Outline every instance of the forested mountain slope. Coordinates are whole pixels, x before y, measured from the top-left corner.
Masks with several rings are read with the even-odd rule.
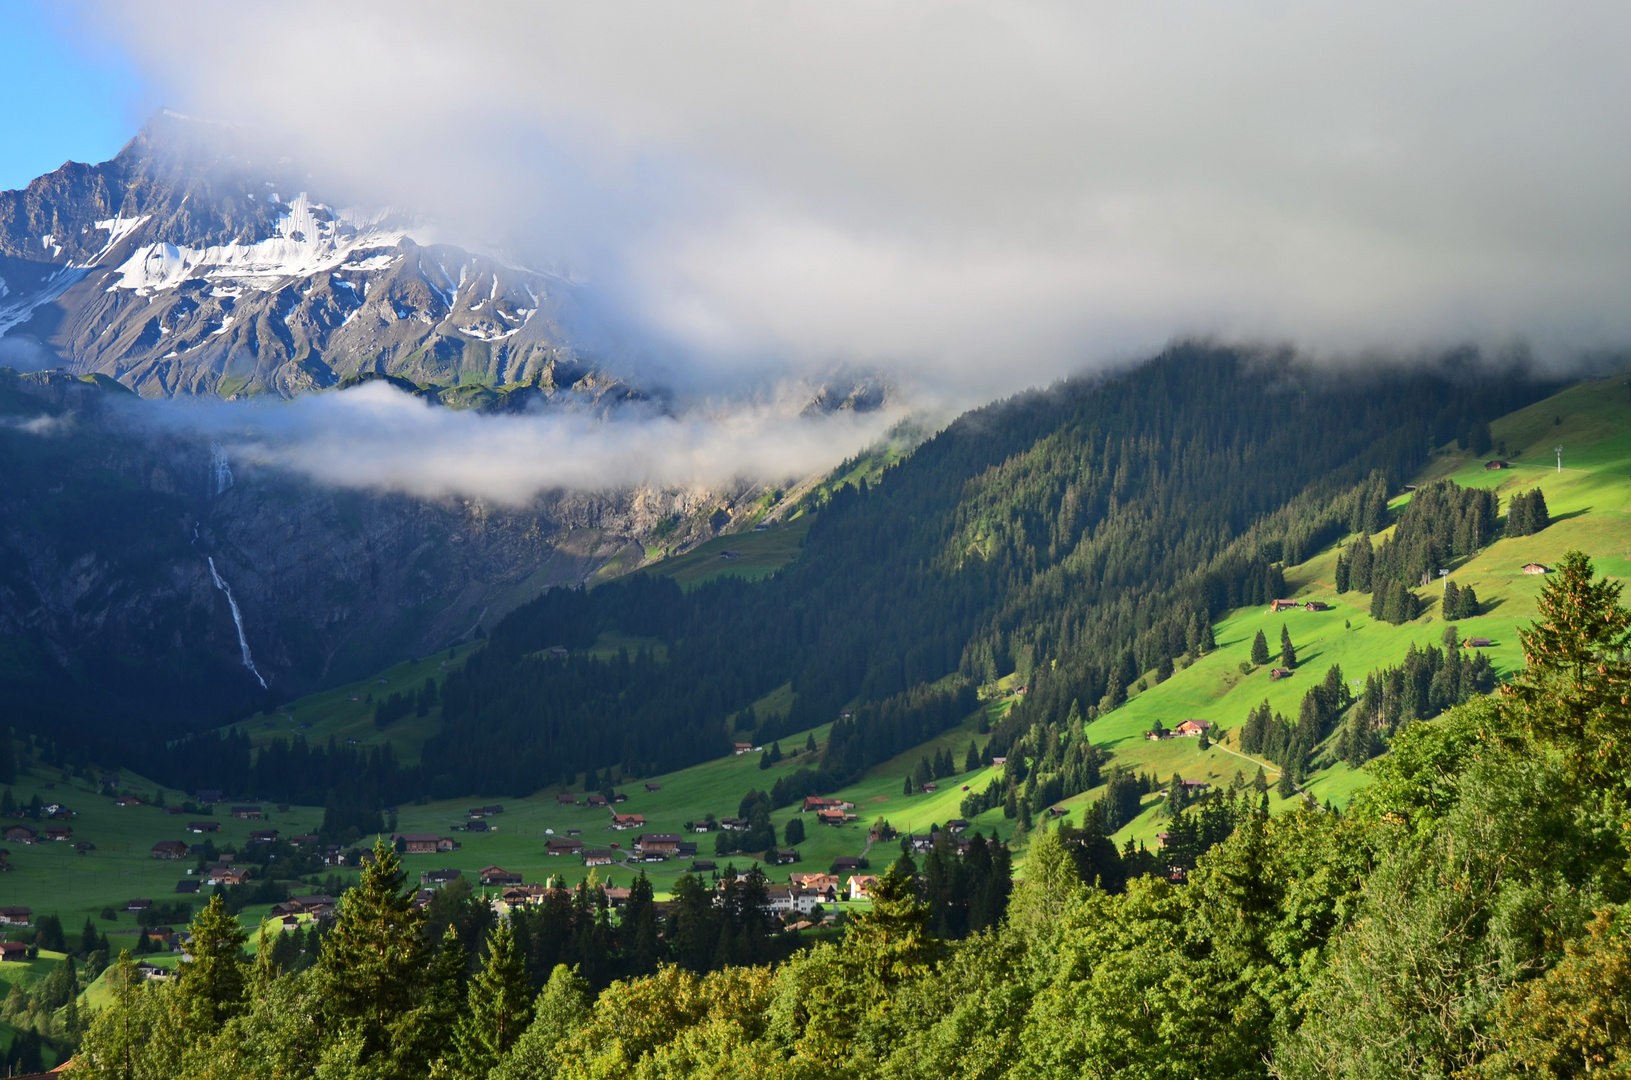
[[[975,684],[1012,672],[1033,684],[1027,722],[1062,722],[1070,710],[1115,700],[1143,672],[1185,652],[1221,610],[1270,600],[1283,590],[1282,565],[1385,515],[1385,497],[1426,461],[1431,446],[1479,432],[1488,421],[1547,393],[1547,386],[1465,362],[1352,374],[1313,369],[1286,358],[1182,345],[1118,377],[1074,381],[969,413],[874,484],[842,489],[817,513],[799,558],[773,578],[753,585],[727,577],[685,593],[670,581],[635,575],[582,593],[558,589],[517,610],[494,628],[487,648],[444,681],[442,732],[427,745],[425,769],[402,772],[398,798],[417,792],[521,794],[575,773],[615,766],[635,776],[669,770],[727,752],[727,717],[786,682],[795,695],[786,713],[757,730],[761,739],[831,721],[849,702],[873,703],[806,786],[830,786],[910,745],[936,725],[961,719]],[[663,652],[596,659],[580,651],[608,630],[661,643]],[[247,747],[189,747],[189,772],[205,775],[220,754],[247,754]]]

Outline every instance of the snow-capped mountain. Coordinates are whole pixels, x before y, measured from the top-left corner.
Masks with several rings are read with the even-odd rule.
[[[434,383],[530,384],[548,393],[592,375],[569,346],[559,319],[571,300],[564,282],[446,244],[421,245],[414,240],[415,222],[392,210],[363,210],[326,204],[286,158],[262,158],[232,132],[165,112],[150,122],[113,160],[97,165],[69,163],[20,190],[0,193],[0,337],[37,344],[73,373],[104,373],[144,395],[272,393],[285,396],[332,385],[346,376],[372,372]]]

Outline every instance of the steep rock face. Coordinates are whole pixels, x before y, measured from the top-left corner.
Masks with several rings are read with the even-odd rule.
[[[98,165],[67,164],[18,191],[0,192],[0,335],[36,344],[75,373],[106,373],[144,396],[273,394],[287,396],[334,385],[346,376],[372,371],[439,385],[532,384],[548,395],[571,389],[593,400],[627,391],[577,358],[560,323],[572,300],[565,283],[448,245],[421,246],[409,235],[415,224],[398,213],[329,206],[305,191],[310,178],[231,131],[162,113],[112,160]]]
[[[613,559],[630,566],[644,559],[644,544],[665,522],[671,545],[691,544],[729,523],[711,512],[720,505],[746,504],[754,491],[634,490],[599,494],[552,492],[517,510],[453,498],[434,501],[320,487],[285,472],[226,460],[217,446],[142,428],[129,415],[147,408],[118,386],[51,373],[0,377],[0,590],[0,707],[38,719],[190,723],[262,700],[261,677],[279,698],[297,694],[462,640],[545,587],[580,584]],[[243,623],[241,640],[225,590],[229,587]],[[258,677],[243,662],[247,643]]]

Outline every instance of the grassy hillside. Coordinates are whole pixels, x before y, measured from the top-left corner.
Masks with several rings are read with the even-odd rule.
[[[748,580],[757,580],[774,572],[794,559],[812,520],[809,516],[803,516],[786,524],[777,523],[766,526],[763,531],[748,531],[716,537],[683,554],[668,558],[645,568],[646,573],[671,578],[688,590],[719,577],[731,575]]]
[[[1216,650],[1091,725],[1090,738],[1114,754],[1113,762],[1145,772],[1228,783],[1238,770],[1249,780],[1260,763],[1272,782],[1276,767],[1240,754],[1234,732],[1259,701],[1294,717],[1301,697],[1331,664],[1340,664],[1350,684],[1375,668],[1399,662],[1410,644],[1439,644],[1445,626],[1432,602],[1414,622],[1396,627],[1370,620],[1368,593],[1334,594],[1335,546],[1285,570],[1288,594],[1331,603],[1331,611],[1270,614],[1262,607],[1234,610],[1215,623]],[[1462,636],[1488,636],[1491,656],[1502,673],[1521,663],[1515,630],[1533,618],[1541,578],[1520,573],[1526,561],[1553,562],[1570,547],[1586,550],[1602,573],[1631,578],[1631,412],[1619,380],[1578,385],[1490,425],[1513,468],[1493,471],[1454,447],[1438,451],[1419,479],[1450,477],[1464,485],[1496,488],[1503,499],[1536,486],[1544,490],[1554,523],[1538,535],[1499,541],[1452,568],[1456,583],[1475,587],[1486,613],[1458,623]],[[180,820],[148,806],[122,809],[84,787],[33,775],[15,785],[17,799],[66,800],[76,811],[75,836],[98,844],[96,852],[79,857],[70,844],[10,845],[15,872],[0,876],[0,901],[58,913],[70,931],[103,907],[137,896],[167,898],[186,865],[152,860],[147,851],[156,839],[185,838]],[[554,873],[572,882],[587,873],[578,860],[545,856],[547,835],[577,829],[587,847],[629,846],[635,833],[607,831],[607,812],[557,805],[555,786],[523,799],[507,799],[491,833],[456,832],[474,798],[402,806],[398,829],[456,836],[463,848],[450,855],[408,857],[410,872],[452,865],[471,872],[496,863],[536,881]],[[866,826],[880,814],[904,832],[956,817],[965,787],[981,789],[997,774],[993,769],[946,779],[936,793],[902,796],[902,779],[920,757],[946,746],[960,763],[978,727],[978,713],[933,741],[878,766],[839,795],[857,804],[860,822],[840,829],[808,824],[801,863],[771,871],[775,881],[794,871],[823,870],[834,856],[867,854]],[[390,742],[401,760],[412,762],[439,721],[438,710],[377,730],[366,698],[418,687],[427,675],[440,678],[479,644],[394,666],[376,677],[293,702],[274,715],[240,724],[257,744],[298,732],[312,741]],[[742,795],[808,763],[802,733],[781,741],[789,756],[771,770],[759,770],[757,754],[723,758],[651,779],[653,793],[639,780],[619,786],[630,796],[618,811],[645,815],[647,831],[678,831],[707,814],[734,815]],[[722,573],[764,573],[797,554],[804,518],[785,526],[723,538],[654,568],[689,586]],[[1276,642],[1282,622],[1289,627],[1301,664],[1294,677],[1274,684],[1264,669],[1240,672],[1258,628]],[[1151,743],[1141,736],[1157,719],[1169,727],[1190,716],[1214,721],[1223,737],[1204,753],[1188,738]],[[1366,778],[1340,764],[1310,776],[1306,786],[1317,798],[1341,806]],[[1145,812],[1117,835],[1152,844],[1165,819],[1156,796]],[[291,833],[315,829],[322,812],[309,807],[274,816],[269,825]],[[785,684],[754,703],[761,718],[785,713],[793,697]],[[1008,708],[1011,677],[987,689],[986,715],[994,721]],[[661,892],[689,865],[689,859],[645,866]],[[976,828],[1011,839],[1016,824],[994,809],[975,821]],[[605,635],[588,651],[603,654],[652,642]],[[254,824],[225,819],[218,843],[243,841]],[[1072,821],[1103,791],[1099,788],[1063,801]],[[116,942],[135,931],[130,916],[106,925]],[[701,858],[713,859],[713,834],[694,835]],[[619,865],[599,875],[625,885],[634,871]],[[788,807],[772,815],[779,837],[797,810]],[[1565,445],[1564,470],[1558,473],[1552,446]],[[721,560],[714,546],[741,552],[739,560]]]
[[[0,875],[0,906],[29,906],[37,916],[56,913],[70,936],[77,934],[87,917],[109,935],[113,949],[135,948],[136,917],[122,910],[129,899],[144,898],[159,902],[193,899],[175,894],[176,883],[187,878],[194,859],[162,860],[151,857],[151,845],[162,840],[202,841],[205,837],[187,832],[186,825],[195,815],[171,815],[153,805],[115,807],[113,797],[100,794],[81,780],[67,781],[36,766],[33,775],[20,776],[11,789],[17,802],[26,804],[36,794],[45,802],[61,802],[76,813],[67,823],[74,831],[70,842],[6,843],[11,871]],[[321,808],[297,807],[279,814],[271,804],[262,804],[267,819],[259,822],[231,818],[226,805],[217,806],[211,820],[220,823],[220,831],[208,837],[220,848],[245,845],[251,830],[273,828],[288,836],[315,831],[322,818]],[[120,790],[152,799],[159,791],[157,784],[124,771]],[[95,844],[95,850],[79,855],[74,847],[79,841]],[[116,920],[103,920],[99,913],[109,905],[117,910]],[[46,822],[26,822],[43,833]],[[168,802],[179,802],[179,794],[171,791]]]
[[[1433,601],[1416,620],[1397,627],[1369,618],[1370,593],[1334,593],[1335,546],[1285,571],[1291,598],[1325,600],[1331,611],[1270,613],[1260,608],[1235,610],[1214,627],[1218,648],[1166,682],[1131,697],[1130,703],[1091,726],[1092,739],[1116,753],[1116,762],[1166,778],[1176,771],[1186,778],[1226,783],[1241,769],[1249,781],[1259,763],[1273,782],[1279,773],[1273,764],[1241,755],[1231,734],[1203,753],[1194,739],[1148,742],[1143,735],[1157,719],[1170,728],[1189,717],[1211,720],[1227,733],[1243,724],[1249,709],[1265,699],[1276,710],[1294,717],[1303,694],[1333,664],[1340,664],[1350,685],[1371,670],[1400,662],[1411,643],[1439,645],[1446,624]],[[1516,631],[1533,620],[1543,577],[1521,572],[1527,562],[1554,565],[1565,551],[1578,548],[1591,556],[1599,574],[1631,580],[1631,404],[1624,399],[1624,379],[1584,382],[1491,424],[1492,436],[1508,448],[1508,470],[1486,470],[1485,460],[1450,447],[1441,450],[1417,480],[1449,478],[1464,486],[1495,489],[1502,499],[1539,487],[1544,493],[1554,524],[1536,535],[1500,540],[1449,568],[1457,585],[1475,587],[1485,613],[1457,622],[1461,637],[1486,637],[1494,643],[1486,650],[1503,675],[1523,664]],[[1286,625],[1298,650],[1299,670],[1292,678],[1271,683],[1266,667],[1244,676],[1239,669],[1259,628],[1276,645],[1281,624]],[[1313,775],[1306,786],[1318,799],[1342,806],[1367,778],[1340,764]],[[1150,809],[1116,836],[1152,843],[1165,818],[1153,797]],[[1101,788],[1065,801],[1073,811],[1103,794]],[[1564,469],[1559,473],[1552,447],[1565,446]],[[1435,602],[1441,585],[1419,591]]]
[[[325,743],[331,738],[343,744],[355,741],[366,747],[391,743],[400,760],[409,765],[418,761],[423,744],[440,726],[440,708],[434,706],[427,717],[410,715],[380,730],[374,723],[374,705],[392,692],[407,693],[418,690],[428,676],[440,681],[475,649],[481,647],[477,642],[394,665],[376,675],[291,701],[270,715],[260,715],[222,729],[243,731],[256,747],[300,734],[310,743]]]

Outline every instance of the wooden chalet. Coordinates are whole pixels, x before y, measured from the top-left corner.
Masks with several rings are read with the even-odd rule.
[[[578,838],[551,836],[546,843],[546,854],[552,856],[566,856],[580,854],[583,850],[583,842]]]
[[[26,927],[30,925],[32,913],[31,908],[24,906],[0,907],[0,925]]]
[[[1187,719],[1178,725],[1175,731],[1176,735],[1184,737],[1197,737],[1203,733],[1210,730],[1213,726],[1212,722],[1202,719]]]
[[[431,854],[454,850],[454,842],[449,838],[444,838],[434,833],[399,833],[392,836],[393,845],[406,854]]]
[[[455,868],[440,869],[423,871],[420,876],[421,885],[441,885],[459,879],[462,875],[462,871]]]
[[[480,883],[484,886],[499,886],[518,885],[522,883],[522,874],[508,871],[493,864],[482,869],[479,873]]]
[[[186,857],[188,853],[188,845],[181,840],[156,842],[151,848],[152,857],[156,859],[180,859]]]
[[[257,805],[245,805],[243,806],[233,806],[230,811],[232,818],[246,820],[260,820],[263,816],[262,808]]]
[[[641,834],[634,839],[633,851],[641,858],[667,858],[678,854],[682,838],[677,834]]]

